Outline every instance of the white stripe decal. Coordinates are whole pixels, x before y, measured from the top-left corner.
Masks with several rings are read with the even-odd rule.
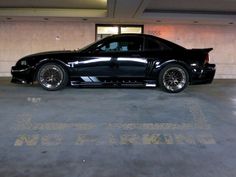
[[[100,82],[97,77],[88,77],[94,82]]]
[[[82,80],[86,82],[92,82],[92,81],[89,77],[85,76],[87,77],[81,77]]]

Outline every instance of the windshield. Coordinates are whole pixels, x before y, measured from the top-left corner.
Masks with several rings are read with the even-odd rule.
[[[106,38],[102,39],[99,39],[99,40],[92,43],[88,45],[83,47],[84,48],[79,49],[79,51],[85,51],[89,48],[95,44],[100,42],[104,40]]]

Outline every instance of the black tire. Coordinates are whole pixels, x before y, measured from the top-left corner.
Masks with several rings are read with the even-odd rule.
[[[58,90],[62,89],[66,87],[68,82],[68,74],[64,68],[60,65],[56,63],[46,63],[40,67],[37,73],[37,80],[41,87],[47,90],[52,91]]]
[[[182,91],[188,86],[189,82],[189,75],[186,69],[182,66],[178,64],[170,64],[166,66],[160,71],[158,78],[158,82],[161,89],[167,92],[172,93],[177,93]]]

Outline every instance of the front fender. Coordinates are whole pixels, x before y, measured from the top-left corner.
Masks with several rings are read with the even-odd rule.
[[[58,59],[50,58],[46,58],[44,59],[38,60],[40,61],[36,63],[35,68],[34,77],[34,81],[36,80],[37,74],[40,67],[47,63],[56,63],[63,67],[68,73],[68,65],[64,62]]]

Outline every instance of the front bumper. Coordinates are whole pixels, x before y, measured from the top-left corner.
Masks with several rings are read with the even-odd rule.
[[[214,64],[207,64],[204,66],[205,67],[201,69],[199,73],[192,78],[192,84],[208,84],[212,82],[214,78],[216,70],[216,65]]]
[[[33,81],[33,77],[34,79],[32,69],[30,66],[13,66],[11,69],[12,80],[10,81],[13,83],[18,83],[22,84],[27,83],[32,83]]]

